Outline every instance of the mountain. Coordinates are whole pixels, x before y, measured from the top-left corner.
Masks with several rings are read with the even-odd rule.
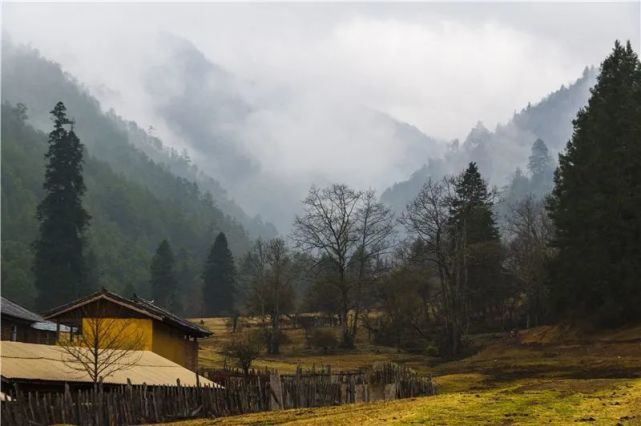
[[[283,233],[287,233],[311,184],[322,185],[338,181],[360,188],[385,188],[391,181],[403,178],[406,170],[418,168],[427,156],[438,156],[444,144],[421,133],[416,127],[362,104],[359,99],[346,99],[339,94],[289,83],[275,83],[269,79],[255,81],[238,75],[207,55],[195,44],[178,36],[163,35],[158,38],[159,53],[143,69],[135,82],[144,92],[144,109],[163,132],[178,135],[181,144],[188,148],[193,164],[222,184],[247,211],[260,213]],[[118,95],[103,99],[117,104],[126,95],[122,86]],[[246,229],[252,229],[243,220]]]
[[[396,169],[406,170],[415,168],[421,166],[422,159],[430,157],[437,157],[443,155],[445,151],[443,148],[447,141],[437,139],[427,135],[413,125],[378,111],[364,110],[361,114],[370,114],[376,122],[383,123],[390,129],[391,137],[396,143],[396,148],[403,153],[399,161],[394,165]]]
[[[586,104],[590,94],[590,89],[595,82],[597,71],[593,68],[586,68],[579,79],[567,87],[563,86],[534,105],[529,105],[516,114],[504,125],[498,125],[494,131],[490,131],[480,122],[472,128],[462,144],[456,140],[450,143],[442,157],[429,157],[424,165],[412,173],[408,179],[394,184],[382,193],[381,200],[397,211],[402,211],[408,202],[415,197],[423,184],[430,178],[437,179],[447,174],[458,174],[469,161],[476,161],[483,175],[493,185],[502,186],[506,184],[518,167],[525,170],[532,143],[537,139],[542,138],[554,158],[563,149],[572,132],[572,122],[580,108]]]
[[[229,196],[220,183],[194,165],[189,157],[169,148],[158,138],[150,135],[133,121],[128,121],[120,117],[113,111],[103,113],[99,103],[82,84],[63,71],[59,65],[40,56],[36,50],[15,45],[4,39],[2,54],[2,100],[11,104],[22,103],[29,108],[29,122],[37,129],[48,131],[50,126],[49,111],[58,100],[62,100],[77,123],[76,131],[93,156],[109,164],[116,171],[146,186],[157,196],[162,197],[167,183],[158,175],[174,175],[198,184],[200,190],[211,193],[215,203],[224,213],[233,217],[245,227],[252,237],[270,238],[277,234],[275,227],[258,217],[249,217]],[[140,163],[152,160],[158,167],[139,167]]]
[[[219,231],[225,232],[233,252],[238,257],[250,247],[250,238],[240,221],[223,211],[221,207],[241,213],[241,217],[255,224],[259,232],[276,233],[272,226],[247,218],[227,197],[220,197],[225,192],[215,181],[191,165],[188,158],[164,147],[159,139],[147,136],[135,123],[125,121],[112,113],[103,113],[98,103],[71,76],[64,74],[58,65],[42,58],[35,51],[4,44],[2,62],[2,285],[4,294],[27,306],[31,306],[35,295],[30,271],[32,255],[30,244],[36,238],[37,226],[34,209],[42,197],[47,133],[51,125],[48,112],[58,100],[63,100],[75,122],[75,130],[86,147],[85,179],[88,187],[85,202],[92,219],[88,240],[90,248],[89,261],[97,266],[98,284],[113,290],[148,295],[149,265],[154,251],[161,240],[167,238],[171,243],[177,258],[176,267],[185,306],[191,307],[187,313],[197,314],[200,299],[199,278],[206,252]]]
[[[145,154],[153,161],[166,167],[168,171],[177,176],[182,177],[198,184],[200,189],[211,194],[216,205],[226,214],[240,222],[252,238],[270,239],[278,236],[278,229],[270,222],[264,221],[260,215],[251,217],[229,196],[229,192],[215,179],[206,173],[196,165],[186,152],[180,153],[173,148],[165,146],[160,138],[151,135],[142,129],[134,121],[127,121],[116,115],[114,111],[109,111],[108,115],[122,130],[126,131],[130,143]]]

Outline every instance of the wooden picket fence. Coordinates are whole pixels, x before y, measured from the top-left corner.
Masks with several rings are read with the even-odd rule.
[[[14,392],[13,401],[1,403],[1,420],[3,425],[36,425],[67,424],[105,426],[112,425],[156,423],[198,418],[210,418],[278,409],[314,407],[427,395],[436,393],[430,378],[421,378],[408,368],[389,363],[378,365],[366,371],[332,373],[330,368],[306,371],[299,369],[292,375],[280,375],[275,371],[253,371],[248,377],[236,371],[204,371],[204,375],[213,379],[223,387],[186,387],[182,385],[154,387],[128,385],[110,388],[96,385],[92,389],[71,391],[67,385],[64,392],[43,394]]]

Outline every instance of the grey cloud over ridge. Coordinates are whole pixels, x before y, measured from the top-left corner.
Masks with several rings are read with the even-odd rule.
[[[597,65],[611,48],[615,38],[628,39],[639,49],[639,3],[465,3],[343,4],[216,4],[196,3],[3,4],[3,30],[18,42],[29,43],[81,80],[104,106],[146,127],[151,125],[166,143],[188,150],[199,166],[221,181],[233,197],[251,214],[259,213],[285,230],[298,204],[310,184],[339,181],[363,188],[384,189],[392,183],[406,178],[432,156],[442,155],[446,140],[463,139],[480,119],[489,129],[507,121],[515,111],[580,76],[585,65]]]

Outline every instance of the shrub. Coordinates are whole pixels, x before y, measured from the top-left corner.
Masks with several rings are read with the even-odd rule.
[[[257,333],[250,333],[236,338],[224,346],[223,350],[227,356],[236,360],[238,367],[242,369],[246,376],[249,374],[249,370],[253,361],[260,355],[262,345],[262,341]]]
[[[337,348],[339,344],[339,341],[336,336],[334,331],[330,329],[317,328],[312,331],[309,337],[309,343],[312,348],[322,349],[324,353],[328,353],[328,351]]]
[[[429,343],[426,347],[424,353],[425,351],[425,355],[432,357],[438,357],[439,355],[439,350],[437,346],[432,343]]]

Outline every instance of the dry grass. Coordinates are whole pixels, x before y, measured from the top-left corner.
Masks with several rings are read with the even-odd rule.
[[[472,390],[442,394],[437,396],[368,404],[347,405],[314,409],[305,409],[260,413],[209,420],[198,420],[185,423],[191,426],[220,425],[350,425],[356,424],[365,426],[383,424],[398,425],[419,424],[442,425],[532,425],[551,424],[558,425],[583,423],[601,425],[641,425],[641,379],[607,379],[594,381],[573,379],[561,380],[520,380],[505,386],[482,390]]]
[[[419,424],[442,425],[519,425],[556,424],[641,425],[641,326],[610,332],[587,332],[568,327],[538,327],[513,338],[501,334],[477,336],[475,342],[483,347],[476,354],[460,360],[444,363],[427,356],[399,353],[392,349],[368,344],[362,332],[358,350],[325,355],[305,349],[301,334],[291,330],[291,344],[284,347],[282,356],[263,356],[256,364],[290,371],[298,364],[305,366],[330,364],[333,368],[348,369],[367,366],[376,361],[388,360],[406,363],[420,371],[432,373],[439,390],[438,396],[395,401],[321,408],[261,413],[210,420],[199,420],[185,423],[191,426],[218,425],[338,425]],[[224,360],[217,352],[217,345],[229,338],[222,320],[206,320],[206,325],[217,327],[218,335],[202,344],[201,362],[221,366]]]
[[[378,361],[392,361],[406,364],[420,371],[428,372],[430,366],[429,357],[399,352],[389,347],[372,345],[368,341],[366,332],[362,329],[357,335],[357,349],[348,351],[336,349],[327,353],[307,348],[305,344],[304,331],[300,329],[284,329],[283,332],[290,342],[281,346],[281,355],[272,355],[264,354],[252,365],[257,368],[274,368],[284,373],[295,371],[297,366],[308,368],[329,365],[338,370],[349,370],[368,367]],[[233,338],[224,318],[207,318],[202,320],[203,324],[214,332],[214,336],[200,341],[199,363],[202,367],[211,368],[221,368],[226,365],[233,365],[233,360],[226,360],[221,348]],[[257,329],[259,319],[244,319],[244,326],[239,333],[247,333]],[[201,319],[191,320],[200,323]],[[340,331],[336,329],[337,336]]]

